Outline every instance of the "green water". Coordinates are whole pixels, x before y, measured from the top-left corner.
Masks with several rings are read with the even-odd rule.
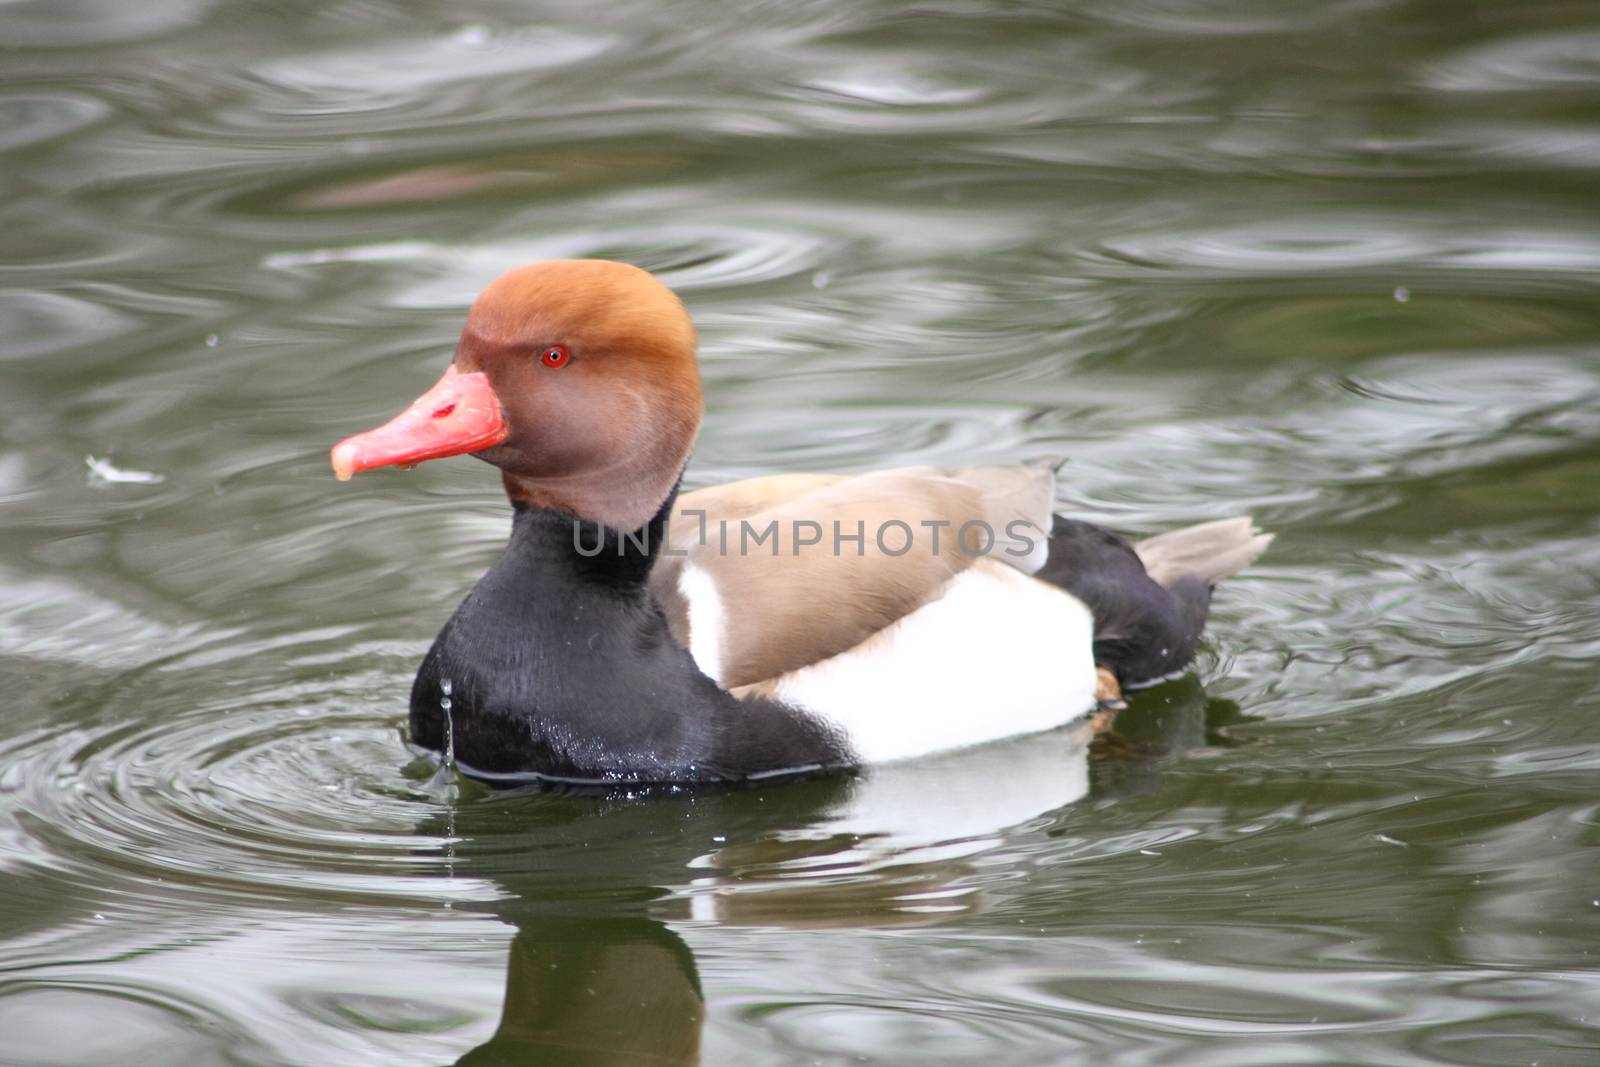
[[[13,1065],[764,1064],[1595,1064],[1600,1050],[1600,3],[1347,0],[473,3],[10,0],[0,7],[0,1064]],[[1071,732],[886,769],[857,779],[644,800],[509,796],[432,782],[401,733],[414,664],[509,528],[494,472],[465,458],[335,484],[326,447],[394,412],[437,376],[475,290],[519,261],[573,255],[620,257],[654,269],[683,295],[701,327],[708,410],[690,485],[761,473],[1067,455],[1059,506],[1137,535],[1247,511],[1280,535],[1267,559],[1219,592],[1208,646],[1190,677],[1137,695],[1114,737],[1087,750]],[[85,456],[152,479],[107,482]]]

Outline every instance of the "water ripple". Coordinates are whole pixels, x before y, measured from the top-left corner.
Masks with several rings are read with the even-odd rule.
[[[447,246],[410,242],[274,253],[263,262],[268,268],[296,270],[326,264],[426,261],[436,277],[406,285],[385,298],[391,306],[408,309],[467,308],[485,284],[510,266],[547,258],[622,258],[657,273],[668,285],[687,292],[770,282],[815,272],[846,239],[842,236],[749,226],[635,227],[620,225],[603,233],[586,233],[464,246]]]
[[[111,110],[104,102],[90,96],[67,93],[12,93],[0,95],[0,152],[37,144],[81,130],[104,118]]]
[[[129,328],[133,320],[100,303],[58,293],[20,290],[0,291],[0,333],[8,339],[0,350],[0,359],[26,360],[59,353],[110,337]]]
[[[10,863],[37,863],[57,869],[86,888],[114,873],[133,892],[175,878],[215,896],[290,890],[394,898],[484,895],[480,885],[437,877],[446,866],[444,843],[419,839],[414,831],[430,800],[422,785],[398,774],[408,757],[389,716],[340,708],[318,687],[287,687],[263,696],[253,710],[239,708],[233,693],[225,720],[211,708],[195,708],[146,726],[123,724],[98,730],[61,730],[11,738],[0,790],[10,796],[9,815],[33,841],[8,858]]]
[[[22,3],[7,4],[6,18],[0,20],[0,42],[13,47],[63,47],[130,42],[158,36],[200,22],[220,0],[164,0],[158,3],[130,5],[114,0],[73,0],[69,3],[57,3],[46,0],[26,0]]]
[[[1600,31],[1564,29],[1560,32],[1496,41],[1470,49],[1431,65],[1422,78],[1425,85],[1431,89],[1455,92],[1524,92],[1555,89],[1588,90],[1600,84]]]
[[[383,100],[415,101],[418,92],[456,81],[492,78],[586,62],[602,54],[613,42],[609,37],[544,28],[496,32],[474,24],[440,37],[362,43],[354,47],[318,53],[304,52],[254,67],[252,73],[268,85],[302,100],[308,115],[357,114]]]
[[[1105,242],[1105,253],[1128,263],[1167,270],[1203,269],[1246,273],[1279,272],[1302,273],[1396,267],[1513,271],[1594,272],[1600,269],[1600,242],[1569,232],[1529,230],[1479,230],[1468,237],[1380,218],[1353,215],[1341,218],[1301,218],[1290,221],[1257,221],[1229,227],[1187,231],[1172,229]]]

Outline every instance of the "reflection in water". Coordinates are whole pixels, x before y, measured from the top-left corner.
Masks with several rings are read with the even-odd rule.
[[[462,1067],[522,1067],[529,1064],[566,1065],[699,1064],[704,1003],[692,955],[686,944],[662,922],[644,918],[544,919],[529,917],[522,921],[509,948],[505,996],[501,1020],[492,1038],[456,1061]]]
[[[489,873],[506,895],[493,905],[475,905],[514,925],[500,1023],[491,1039],[460,1058],[461,1065],[698,1063],[705,1011],[694,955],[673,927],[681,923],[799,929],[924,925],[985,908],[985,893],[976,860],[1036,832],[1050,815],[1088,794],[1091,761],[1099,767],[1097,792],[1104,797],[1154,788],[1159,759],[1201,744],[1236,713],[1227,702],[1208,703],[1192,678],[1168,685],[1123,713],[1121,727],[1093,738],[1088,724],[936,757],[868,769],[858,775],[787,784],[774,818],[749,817],[761,791],[704,792],[688,797],[657,796],[614,802],[585,797],[570,818],[539,833],[544,847],[578,851],[583,860],[564,863],[562,884],[555,887],[542,863],[518,869],[499,834],[526,832],[495,809],[542,798],[493,798],[462,806],[453,816],[456,870],[463,875]],[[679,805],[679,849],[611,848],[657,818],[661,805]],[[696,842],[712,842],[711,850],[694,852]]]

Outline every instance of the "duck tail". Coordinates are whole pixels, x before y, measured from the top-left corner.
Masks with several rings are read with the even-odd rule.
[[[1213,521],[1163,533],[1138,542],[1133,546],[1150,576],[1163,586],[1171,588],[1186,576],[1198,578],[1210,586],[1241,571],[1257,560],[1271,543],[1275,535],[1258,530],[1249,516]]]

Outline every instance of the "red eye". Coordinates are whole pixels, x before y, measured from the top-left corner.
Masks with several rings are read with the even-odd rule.
[[[568,350],[564,346],[557,345],[546,348],[543,352],[541,358],[544,365],[553,368],[558,368],[568,364],[570,357]]]

